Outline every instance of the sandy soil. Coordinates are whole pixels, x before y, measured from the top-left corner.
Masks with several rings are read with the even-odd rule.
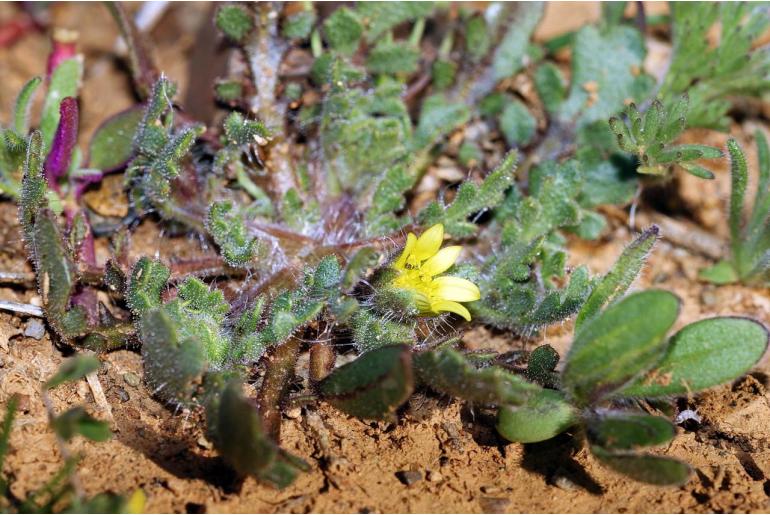
[[[766,358],[750,376],[682,403],[704,417],[697,427],[679,430],[679,435],[663,453],[687,460],[696,472],[685,486],[673,488],[650,487],[626,480],[599,466],[583,449],[574,447],[568,435],[536,445],[509,444],[497,438],[486,419],[460,402],[420,393],[407,404],[397,424],[367,423],[352,419],[323,404],[289,412],[283,421],[282,446],[310,462],[312,470],[282,492],[248,479],[240,480],[218,459],[201,432],[198,413],[175,413],[154,400],[141,381],[141,359],[137,352],[125,350],[104,355],[99,377],[110,408],[115,438],[99,445],[76,439],[73,449],[83,456],[78,472],[88,494],[104,491],[129,492],[140,486],[148,495],[147,511],[182,512],[764,512],[770,510],[770,397],[767,392],[770,367]],[[39,389],[70,351],[55,346],[48,334],[38,341],[21,334],[34,320],[0,313],[0,407],[14,394],[22,394],[21,412],[15,425],[6,469],[15,477],[13,494],[20,495],[42,484],[62,463],[53,434],[49,431]],[[636,287],[653,286],[672,290],[684,300],[678,327],[707,316],[741,313],[769,324],[770,298],[767,290],[733,287],[714,288],[697,282],[696,273],[708,260],[666,240],[664,235]],[[52,11],[57,24],[81,29],[87,69],[82,118],[87,135],[103,117],[132,103],[125,72],[111,54],[115,37],[106,14],[100,7],[63,6]],[[47,46],[44,35],[30,34],[10,49],[0,49],[0,104],[7,107],[23,81],[43,69]],[[613,219],[614,227],[601,242],[571,241],[572,263],[587,263],[595,274],[606,270],[632,235],[621,215]],[[702,182],[679,185],[693,219],[717,234],[724,235],[724,203],[726,169],[722,169],[710,192],[718,200],[703,204]],[[563,350],[569,342],[572,324],[568,321],[526,341],[480,329],[466,335],[465,344],[469,349],[491,347],[513,349],[547,342]],[[12,204],[0,202],[0,269],[28,271]],[[175,39],[156,32],[158,62],[171,75],[185,83],[184,54],[190,50],[190,38]],[[55,409],[81,404],[104,419],[85,380],[53,391]],[[194,27],[196,16],[205,15],[205,7],[175,6],[167,17],[180,27]],[[155,254],[153,225],[147,222],[134,240],[136,249]],[[19,288],[0,288],[0,298],[28,302],[35,300],[36,292]],[[404,471],[419,472],[419,478],[408,486],[402,479]],[[95,22],[85,30],[80,22],[85,12]],[[171,255],[178,246],[165,242],[161,254]],[[724,142],[724,136],[708,133],[705,137]],[[745,127],[734,127],[733,134],[743,135]],[[0,19],[11,11],[0,7]]]

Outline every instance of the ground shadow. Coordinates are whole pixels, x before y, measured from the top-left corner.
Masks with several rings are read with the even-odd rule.
[[[586,471],[584,467],[573,458],[574,453],[581,449],[581,444],[573,436],[566,433],[562,433],[554,438],[541,442],[524,445],[524,454],[521,464],[524,469],[543,476],[548,483],[559,486],[560,481],[567,480],[572,484],[594,495],[600,495],[604,493],[603,489]]]

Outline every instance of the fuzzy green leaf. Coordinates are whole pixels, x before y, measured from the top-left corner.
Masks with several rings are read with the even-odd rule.
[[[134,314],[141,314],[151,309],[159,307],[161,303],[161,295],[170,276],[170,270],[163,263],[157,260],[142,256],[133,267],[126,296],[126,300],[128,305]]]
[[[215,22],[220,31],[231,40],[237,43],[243,42],[248,35],[254,30],[254,18],[245,6],[234,4],[229,4],[219,8],[216,14]]]
[[[393,419],[395,410],[408,399],[413,389],[412,359],[411,352],[407,346],[397,345],[383,347],[367,352],[354,361],[336,369],[319,384],[319,392],[324,400],[343,412],[364,419]]]
[[[643,414],[616,412],[607,412],[588,419],[586,432],[589,441],[593,444],[609,451],[628,450],[664,444],[673,439],[676,434],[675,426],[667,419],[663,417]]]
[[[29,127],[29,115],[33,97],[38,88],[42,82],[41,77],[34,77],[25,84],[17,97],[14,114],[14,127],[16,134],[23,137],[27,134]]]
[[[505,136],[507,143],[511,146],[525,146],[532,138],[536,129],[536,120],[522,102],[514,100],[507,104],[500,117],[500,128]]]
[[[384,33],[402,23],[430,15],[434,9],[434,3],[421,1],[408,2],[361,2],[356,7],[356,11],[362,18],[367,26],[366,39],[369,44],[379,40]]]
[[[665,357],[652,371],[618,391],[616,395],[623,397],[654,397],[689,394],[736,379],[747,372],[763,356],[768,344],[768,333],[762,324],[750,319],[734,317],[717,317],[690,324],[681,330],[672,337]]]
[[[516,407],[512,406],[502,406],[498,414],[498,420],[496,426],[498,433],[511,442],[529,443],[540,442],[554,437],[577,423],[578,419],[574,408],[565,401],[563,394],[553,390],[542,389],[530,397],[525,404]]]
[[[358,47],[359,41],[363,32],[363,27],[357,13],[349,8],[343,6],[335,10],[323,23],[323,30],[325,38],[331,48],[344,55],[350,55],[354,53]]]
[[[612,305],[599,315],[586,322],[577,333],[566,359],[566,365],[562,376],[563,384],[579,404],[591,404],[611,394],[633,379],[645,373],[658,363],[667,349],[666,334],[677,318],[679,309],[679,299],[671,293],[660,290],[649,290],[633,294]]]
[[[492,64],[495,80],[499,80],[513,75],[523,68],[531,35],[542,17],[544,6],[542,2],[528,2],[515,5],[512,22],[507,26],[509,27],[495,51]]]
[[[59,106],[62,100],[67,97],[77,97],[82,79],[83,69],[83,63],[82,56],[77,56],[65,60],[58,64],[51,74],[47,92],[42,109],[40,124],[40,130],[42,134],[45,148],[49,150],[60,119],[60,113]]]
[[[475,368],[457,351],[448,348],[424,352],[415,356],[415,368],[421,382],[440,392],[464,399],[472,402],[495,405],[522,405],[533,395],[540,391],[540,387],[498,367],[491,367],[479,369]]]

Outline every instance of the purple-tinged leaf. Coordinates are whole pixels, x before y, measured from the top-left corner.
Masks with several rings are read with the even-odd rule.
[[[55,190],[59,191],[58,180],[65,176],[69,168],[75,146],[77,142],[79,115],[77,101],[75,97],[67,97],[62,100],[59,108],[60,118],[52,144],[44,165],[45,176],[49,183]]]
[[[78,32],[60,28],[55,30],[52,37],[52,50],[48,57],[46,72],[46,77],[50,78],[52,73],[60,63],[75,56],[78,37]]]

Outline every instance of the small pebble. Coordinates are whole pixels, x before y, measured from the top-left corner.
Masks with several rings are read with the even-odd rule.
[[[577,487],[573,481],[567,477],[562,469],[560,469],[555,472],[554,476],[550,479],[551,484],[563,490],[568,491],[573,491],[577,489]]]
[[[130,386],[134,387],[138,387],[140,385],[141,381],[141,380],[138,375],[135,374],[131,372],[127,372],[123,374],[123,378],[126,383]]]
[[[127,391],[124,389],[120,387],[116,387],[116,393],[120,401],[124,403],[129,401],[130,397]]]
[[[443,480],[443,476],[440,472],[434,471],[428,471],[427,474],[427,480],[431,482],[439,482]]]
[[[42,339],[45,334],[45,327],[43,323],[39,318],[33,318],[28,321],[23,334],[28,337],[38,340]]]
[[[701,303],[705,306],[715,306],[718,302],[717,295],[711,291],[707,290],[702,292],[701,296]]]
[[[213,448],[213,443],[208,440],[204,437],[202,436],[197,440],[197,444],[202,448],[209,450]]]
[[[505,512],[507,507],[510,503],[510,499],[497,497],[489,497],[483,496],[479,498],[479,503],[484,513],[501,513]]]
[[[421,480],[422,478],[422,473],[418,471],[398,471],[395,475],[404,485],[409,486]]]
[[[296,419],[300,417],[301,415],[301,409],[300,407],[296,407],[290,409],[285,412],[286,417],[290,419]]]
[[[22,413],[28,414],[31,408],[31,397],[26,394],[17,394],[18,403],[17,406],[17,410]]]

